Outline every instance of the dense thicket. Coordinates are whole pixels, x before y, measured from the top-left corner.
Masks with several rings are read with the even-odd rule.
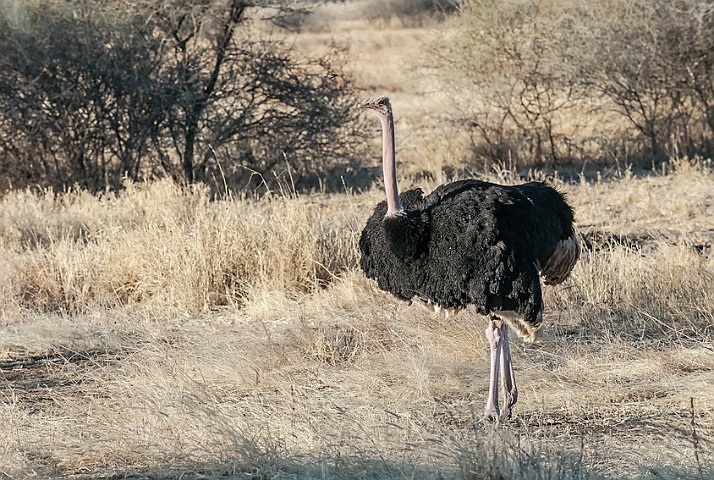
[[[275,180],[278,171],[290,171],[294,181],[327,170],[353,153],[358,138],[355,134],[356,104],[350,79],[341,71],[342,59],[337,48],[316,59],[295,55],[292,45],[255,26],[251,19],[266,11],[245,0],[168,0],[153,2],[30,0],[1,0],[0,5],[0,168],[3,172],[0,189],[31,185],[61,187],[78,185],[91,191],[119,188],[124,177],[139,180],[168,176],[189,182],[203,181],[221,188],[241,188]],[[273,17],[285,12],[286,6],[271,9]]]
[[[657,163],[672,153],[709,156],[713,154],[714,121],[714,3],[710,0],[628,0],[584,1],[469,0],[463,3],[455,24],[458,35],[450,35],[437,53],[442,61],[440,66],[460,111],[459,119],[472,129],[476,154],[489,160],[555,165],[582,160]]]

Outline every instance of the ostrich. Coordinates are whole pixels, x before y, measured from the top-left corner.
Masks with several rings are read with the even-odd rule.
[[[388,97],[373,97],[359,107],[375,111],[381,121],[383,134],[383,173],[387,200],[378,204],[362,232],[359,244],[361,255],[360,265],[366,276],[377,281],[380,288],[407,302],[415,297],[433,305],[436,312],[446,308],[447,315],[473,305],[479,313],[490,318],[485,332],[490,344],[490,387],[483,418],[500,422],[508,419],[517,400],[517,391],[509,345],[509,326],[527,342],[534,342],[541,334],[543,307],[540,276],[546,285],[557,285],[568,277],[580,255],[580,246],[573,224],[573,211],[559,192],[540,181],[514,186],[504,186],[473,179],[461,180],[439,186],[427,196],[418,188],[399,194],[396,179],[395,140],[392,109]],[[498,398],[499,369],[504,400],[500,410]]]

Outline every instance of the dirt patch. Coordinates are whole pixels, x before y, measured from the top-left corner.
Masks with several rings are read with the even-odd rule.
[[[44,353],[21,356],[0,362],[0,401],[5,402],[37,403],[51,401],[59,394],[66,395],[69,391],[83,386],[92,381],[88,373],[103,368],[117,361],[118,353],[102,350],[87,350],[76,352],[64,349],[48,351]]]
[[[616,246],[624,246],[631,249],[645,252],[655,250],[658,244],[663,243],[674,245],[684,243],[690,245],[698,253],[708,257],[711,253],[714,242],[714,229],[688,232],[684,234],[676,231],[658,230],[656,235],[651,233],[641,233],[623,234],[588,228],[584,228],[581,232],[582,243],[584,248],[591,251],[598,251]]]

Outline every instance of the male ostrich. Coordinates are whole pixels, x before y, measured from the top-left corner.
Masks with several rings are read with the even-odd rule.
[[[541,330],[543,308],[540,275],[547,285],[559,284],[568,277],[580,255],[580,248],[573,224],[573,212],[560,193],[544,183],[534,182],[516,186],[506,186],[470,179],[441,185],[426,197],[420,188],[397,194],[394,124],[390,100],[382,96],[373,98],[359,106],[375,112],[381,120],[383,133],[383,167],[386,201],[378,204],[363,230],[359,244],[361,252],[360,265],[367,277],[377,280],[379,288],[405,301],[417,297],[433,305],[437,312],[443,308],[452,313],[473,304],[480,314],[490,316],[486,333],[491,349],[490,387],[484,418],[498,422],[509,418],[512,406],[517,402],[517,391],[508,341],[510,325],[527,343],[536,340]],[[499,410],[497,384],[500,369],[505,404]]]

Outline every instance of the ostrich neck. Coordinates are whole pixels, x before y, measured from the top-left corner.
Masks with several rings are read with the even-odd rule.
[[[380,117],[382,123],[383,139],[383,173],[387,205],[387,215],[392,216],[404,210],[400,202],[399,197],[396,176],[395,132],[394,131],[394,123],[392,113],[384,117]]]

